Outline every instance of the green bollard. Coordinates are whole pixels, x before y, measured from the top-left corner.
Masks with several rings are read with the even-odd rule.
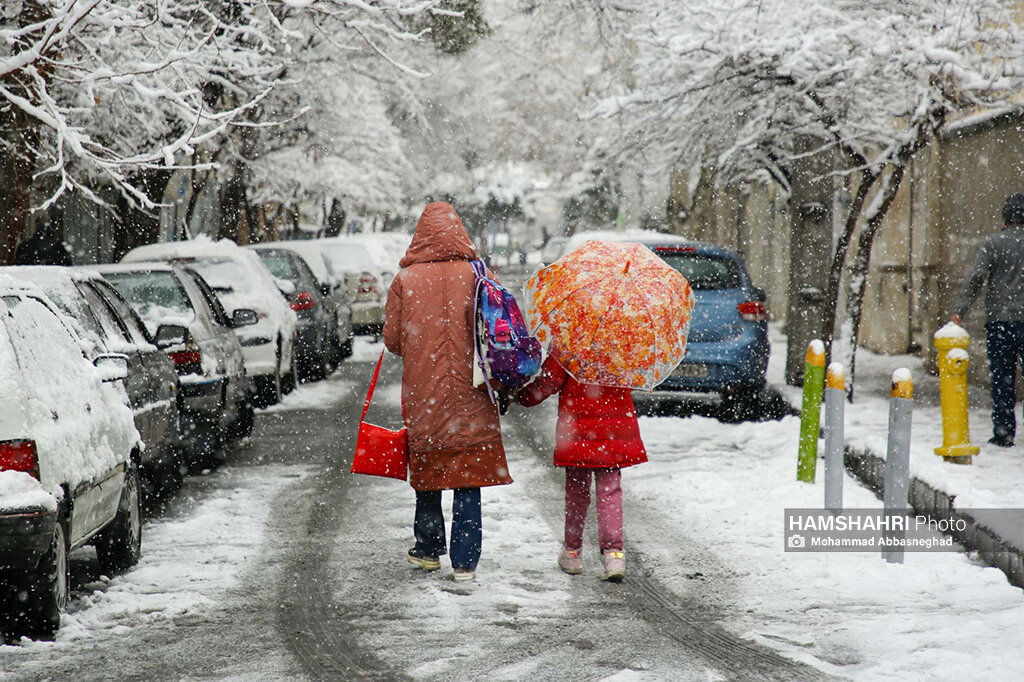
[[[825,357],[823,341],[816,339],[810,342],[805,357],[805,365],[797,471],[797,480],[810,483],[815,483],[818,439],[820,431],[820,416],[825,370]]]

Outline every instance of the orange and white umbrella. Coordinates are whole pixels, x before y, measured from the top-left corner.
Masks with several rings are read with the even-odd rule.
[[[645,246],[635,243],[591,240],[535,274],[525,284],[529,328],[558,362],[580,383],[650,390],[665,380],[683,359],[694,301],[690,286],[686,279]]]

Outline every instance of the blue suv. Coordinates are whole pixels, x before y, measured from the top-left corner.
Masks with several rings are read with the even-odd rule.
[[[645,244],[668,264],[686,277],[694,293],[695,303],[684,360],[666,380],[651,392],[633,392],[638,407],[680,398],[685,392],[720,393],[726,412],[745,413],[761,400],[770,350],[767,325],[768,315],[765,292],[754,286],[745,267],[734,252],[721,246],[707,243],[661,240]]]

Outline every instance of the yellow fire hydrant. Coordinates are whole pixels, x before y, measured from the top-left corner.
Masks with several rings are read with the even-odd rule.
[[[969,362],[968,346],[971,338],[965,329],[950,321],[934,334],[934,341],[938,354],[938,362],[940,382],[940,397],[943,432],[943,446],[935,449],[935,453],[943,457],[945,461],[960,464],[972,464],[973,455],[978,454],[979,448],[970,443],[968,414],[967,373]]]

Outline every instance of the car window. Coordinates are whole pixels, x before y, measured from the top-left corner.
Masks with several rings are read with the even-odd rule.
[[[138,344],[149,344],[150,340],[143,324],[135,312],[116,292],[107,282],[90,282],[91,285],[108,304],[113,308],[122,324],[126,327],[133,343]]]
[[[213,291],[205,280],[196,272],[190,269],[184,270],[196,285],[208,307],[215,323],[221,326],[230,326],[230,321],[223,307]]]
[[[26,388],[42,401],[44,408],[52,409],[77,401],[73,394],[85,375],[82,350],[54,312],[41,301],[32,297],[3,297],[7,307],[4,321]]]
[[[171,315],[194,314],[192,305],[181,285],[170,271],[151,271],[149,272],[129,272],[107,273],[103,276],[144,319],[170,312]]]
[[[667,263],[683,275],[694,290],[716,290],[737,288],[742,285],[738,266],[734,260],[727,258],[698,253],[684,253],[658,249],[656,253]]]
[[[131,342],[131,338],[123,324],[119,321],[107,302],[103,300],[95,290],[86,285],[80,285],[79,289],[86,300],[90,311],[96,318],[103,330],[105,339]]]
[[[217,294],[234,292],[236,286],[245,287],[252,279],[241,264],[226,260],[212,260],[208,261],[196,261],[189,266],[200,274],[206,282]]]
[[[263,263],[274,277],[291,281],[298,279],[299,274],[294,266],[292,259],[288,255],[273,251],[259,249],[257,252]]]

